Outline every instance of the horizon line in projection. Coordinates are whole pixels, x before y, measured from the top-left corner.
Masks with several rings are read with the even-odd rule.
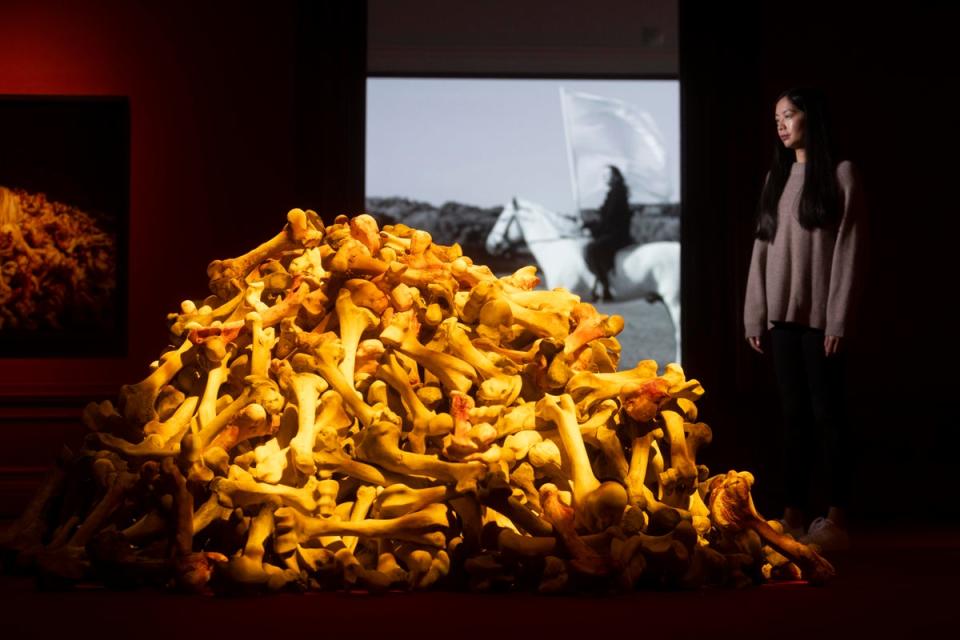
[[[369,78],[366,156],[366,193],[368,197],[404,197],[438,206],[451,201],[481,207],[501,206],[514,195],[529,199],[555,211],[571,213],[600,206],[606,187],[601,178],[605,164],[616,164],[627,178],[632,203],[677,203],[679,191],[679,88],[677,81],[645,80],[565,80]]]

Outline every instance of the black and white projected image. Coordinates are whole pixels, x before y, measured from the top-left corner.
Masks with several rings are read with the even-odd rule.
[[[367,90],[366,207],[382,224],[401,223],[430,232],[437,243],[459,243],[470,258],[504,275],[528,264],[536,264],[543,288],[567,288],[605,313],[624,316],[620,369],[633,367],[639,359],[653,358],[661,365],[682,360],[679,339],[680,298],[679,185],[679,85],[677,81],[369,78]]]

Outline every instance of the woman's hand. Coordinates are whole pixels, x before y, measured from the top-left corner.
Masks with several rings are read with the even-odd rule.
[[[748,344],[756,351],[763,354],[764,352],[760,345],[760,336],[752,336],[747,338]]]
[[[838,352],[841,338],[838,336],[825,336],[824,341],[824,347],[825,355],[828,357]]]

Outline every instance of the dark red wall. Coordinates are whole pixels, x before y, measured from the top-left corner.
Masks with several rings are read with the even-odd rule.
[[[0,483],[5,500],[0,515],[12,511],[6,500],[35,481],[35,471],[51,463],[62,441],[79,436],[78,410],[89,399],[115,398],[120,385],[141,379],[167,344],[166,315],[177,310],[182,299],[208,296],[205,268],[211,260],[241,254],[280,231],[292,206],[344,212],[361,206],[365,11],[362,3],[319,3],[287,1],[241,5],[173,0],[157,3],[110,0],[71,2],[11,0],[0,4],[0,94],[128,96],[130,108],[129,332],[127,357],[94,359],[4,359],[0,353],[0,454]]]

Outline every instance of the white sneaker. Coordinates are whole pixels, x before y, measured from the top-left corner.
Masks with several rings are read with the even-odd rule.
[[[848,532],[826,517],[818,517],[812,522],[806,535],[799,538],[799,542],[810,545],[816,545],[823,552],[848,550],[851,546]]]

